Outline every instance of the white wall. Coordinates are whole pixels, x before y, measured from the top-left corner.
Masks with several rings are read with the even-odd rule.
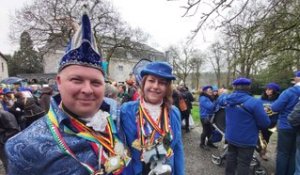
[[[56,51],[47,53],[48,54],[44,55],[43,61],[44,73],[57,73],[59,65],[60,60],[64,54],[66,52],[57,50]]]
[[[110,78],[115,81],[119,82],[123,82],[130,77],[130,73],[132,73],[132,70],[135,65],[138,61],[139,60],[131,59],[117,59],[113,58],[110,60],[109,69],[109,78]]]
[[[8,77],[8,69],[7,62],[4,58],[0,56],[0,80],[4,79]]]

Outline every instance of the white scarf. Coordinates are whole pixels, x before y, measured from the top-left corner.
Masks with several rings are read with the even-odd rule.
[[[154,121],[158,121],[157,120],[159,117],[161,113],[161,106],[163,102],[163,100],[161,103],[157,104],[153,105],[155,104],[147,103],[145,100],[144,102],[145,106],[144,106],[147,111],[150,115]]]

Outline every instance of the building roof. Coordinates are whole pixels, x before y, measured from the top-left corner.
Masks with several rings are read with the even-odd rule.
[[[7,63],[8,60],[4,54],[0,51],[0,55]]]

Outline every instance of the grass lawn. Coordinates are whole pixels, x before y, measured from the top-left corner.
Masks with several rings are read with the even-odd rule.
[[[198,105],[193,105],[192,111],[191,111],[193,119],[195,123],[195,124],[199,124],[200,120],[199,107]]]

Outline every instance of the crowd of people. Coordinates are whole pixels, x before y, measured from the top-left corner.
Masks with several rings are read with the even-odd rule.
[[[172,73],[172,68],[167,62],[155,61],[146,64],[138,73],[138,79],[127,79],[124,83],[116,82],[106,83],[102,63],[102,58],[97,49],[88,15],[84,12],[81,22],[81,29],[76,32],[67,51],[61,59],[58,72],[55,81],[55,87],[47,86],[39,88],[35,85],[25,86],[15,83],[13,87],[0,87],[0,158],[8,175],[48,174],[109,175],[113,174],[136,175],[163,175],[185,175],[185,164],[181,130],[183,120],[185,132],[190,133],[190,118],[195,98],[186,85],[179,85],[174,88],[171,82],[177,78]],[[270,130],[277,126],[278,130],[278,137],[276,167],[276,174],[281,175],[300,174],[299,122],[300,112],[300,71],[295,74],[295,85],[285,90],[280,94],[280,86],[273,82],[266,85],[266,89],[260,98],[253,97],[250,92],[252,81],[247,78],[237,78],[232,82],[233,92],[228,94],[224,89],[218,89],[209,85],[202,87],[199,97],[200,120],[203,128],[200,138],[200,148],[204,151],[217,147],[212,139],[215,129],[212,125],[212,118],[219,109],[224,109],[226,121],[225,138],[227,147],[225,175],[248,174],[254,151],[258,150],[262,159],[268,160],[267,151],[267,145],[272,134]]]
[[[126,174],[130,175],[147,174],[169,174],[180,175],[184,174],[184,156],[181,132],[181,113],[177,108],[172,106],[172,80],[176,79],[172,72],[172,68],[168,63],[157,61],[147,64],[138,75],[143,79],[137,84],[133,79],[129,79],[123,83],[105,83],[105,74],[102,67],[102,58],[97,49],[88,15],[84,12],[81,22],[81,28],[74,36],[68,50],[61,60],[56,78],[57,93],[51,94],[48,99],[41,95],[36,99],[33,90],[22,87],[23,91],[17,92],[15,104],[23,104],[31,99],[37,110],[34,120],[26,120],[25,125],[17,122],[18,117],[14,115],[16,127],[13,132],[9,132],[2,146],[3,159],[5,163],[7,175],[47,174]],[[14,114],[23,111],[20,105],[10,113]],[[27,115],[25,104],[23,115]],[[48,103],[41,103],[44,98]],[[33,95],[29,99],[28,94]],[[15,105],[9,103],[10,107]],[[50,89],[42,88],[46,91]]]
[[[267,84],[263,93],[259,98],[251,96],[251,80],[247,78],[237,78],[232,83],[233,89],[233,93],[224,93],[224,89],[220,89],[217,95],[214,95],[212,86],[204,86],[201,90],[199,101],[201,121],[203,128],[200,140],[200,148],[207,150],[209,147],[216,148],[210,141],[212,135],[212,131],[215,127],[212,126],[212,118],[218,110],[223,109],[225,110],[226,128],[224,132],[225,136],[225,142],[228,146],[226,156],[226,164],[225,175],[245,174],[249,173],[251,161],[253,160],[253,154],[256,149],[261,158],[266,161],[268,160],[267,151],[267,147],[273,132],[277,129],[278,133],[276,156],[276,168],[275,173],[279,175],[293,175],[300,174],[299,167],[300,167],[299,144],[299,133],[300,117],[299,113],[300,81],[300,71],[295,73],[293,86],[285,90],[280,95],[280,86],[273,82]]]

